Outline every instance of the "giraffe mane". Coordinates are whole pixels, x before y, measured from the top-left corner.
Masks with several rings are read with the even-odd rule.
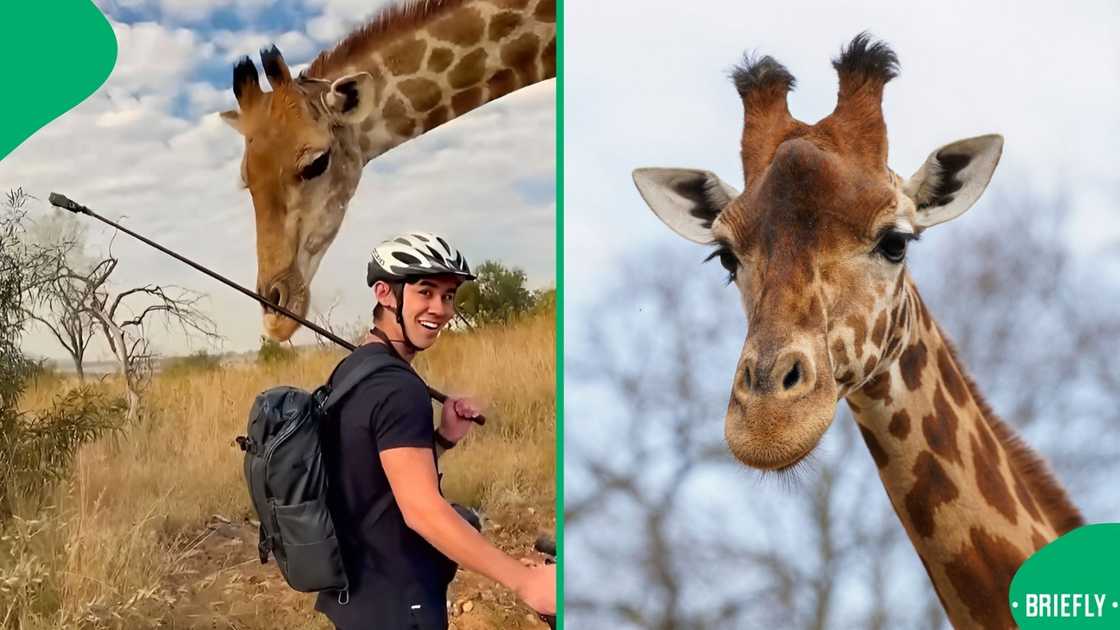
[[[422,24],[437,16],[464,5],[469,0],[408,0],[380,10],[362,26],[353,31],[330,50],[322,52],[314,59],[305,72],[306,76],[316,78],[325,78],[340,70],[351,57],[364,55],[386,41],[396,36],[413,31]]]
[[[1041,510],[1060,536],[1086,523],[1084,518],[1055,477],[1046,462],[1017,435],[991,408],[964,367],[953,344],[941,330],[941,336],[968,390],[991,430],[1008,455],[1010,465],[1021,478]]]

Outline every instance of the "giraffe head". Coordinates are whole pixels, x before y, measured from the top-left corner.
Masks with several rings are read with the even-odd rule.
[[[640,193],[657,215],[678,234],[694,242],[717,246],[711,257],[718,258],[739,290],[748,321],[747,335],[738,361],[725,422],[726,439],[734,456],[747,465],[764,469],[784,469],[797,463],[814,448],[832,421],[838,399],[868,384],[898,358],[915,313],[905,313],[905,257],[908,244],[929,227],[961,215],[979,198],[991,177],[1002,151],[1002,137],[991,135],[958,141],[935,150],[910,179],[899,178],[887,165],[887,137],[881,106],[884,85],[897,74],[897,57],[889,48],[861,33],[832,61],[840,77],[837,105],[830,115],[811,126],[792,118],[785,100],[795,81],[788,71],[771,57],[747,61],[732,74],[746,113],[740,148],[746,188],[741,194],[706,170],[639,169],[633,174]]]
[[[300,76],[294,79],[276,46],[261,51],[261,62],[272,89],[269,93],[262,90],[255,64],[245,57],[234,66],[232,83],[239,109],[221,113],[221,117],[244,137],[245,145],[241,169],[243,184],[249,189],[255,213],[258,270],[257,291],[261,295],[301,316],[306,315],[310,300],[309,285],[326,250],[334,238],[359,181],[364,162],[359,139],[359,125],[373,110],[376,97],[376,84],[369,72],[354,73],[331,81]],[[273,338],[286,341],[298,327],[297,322],[266,310],[263,316],[265,331]]]

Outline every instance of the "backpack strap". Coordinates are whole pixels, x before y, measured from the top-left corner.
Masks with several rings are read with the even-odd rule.
[[[350,355],[342,360],[335,368],[328,379],[327,384],[330,388],[330,392],[322,406],[323,413],[327,413],[331,409],[339,404],[345,396],[364,380],[379,370],[392,365],[409,371],[419,378],[418,374],[405,362],[394,353],[376,353],[366,358],[356,367],[336,386],[332,384],[334,377],[338,370]],[[394,502],[394,494],[390,491],[377,499],[367,508],[361,522],[362,529],[377,522],[380,518]]]
[[[349,393],[364,380],[379,370],[390,365],[394,365],[398,361],[393,357],[384,353],[376,353],[365,358],[340,381],[337,385],[333,384],[334,376],[346,359],[339,363],[326,383],[330,386],[330,392],[323,404],[322,408],[325,413],[334,407]]]

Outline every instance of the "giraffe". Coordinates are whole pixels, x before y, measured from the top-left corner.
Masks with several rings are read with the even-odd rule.
[[[636,169],[633,178],[643,198],[660,219],[685,239],[716,246],[710,258],[718,258],[738,289],[749,322],[725,417],[725,437],[733,455],[748,467],[780,471],[797,465],[815,446],[830,425],[840,398],[849,404],[894,509],[923,564],[954,627],[1014,628],[1007,593],[1015,571],[1031,553],[1084,521],[1043,461],[987,406],[946,337],[925,306],[904,264],[909,244],[930,227],[955,218],[971,207],[986,187],[1002,153],[1002,136],[988,135],[953,142],[933,151],[913,176],[905,180],[888,167],[886,129],[882,111],[883,87],[898,71],[897,55],[886,45],[861,32],[832,60],[840,78],[837,103],[832,113],[811,126],[791,117],[786,99],[795,82],[788,70],[771,57],[747,58],[731,75],[744,106],[741,158],[746,190],[741,194],[709,171],[689,169]]]
[[[258,293],[303,317],[310,303],[309,286],[330,243],[335,238],[366,163],[385,152],[487,102],[556,74],[556,0],[411,0],[382,11],[332,49],[319,54],[305,71],[294,77],[276,46],[261,51],[261,64],[272,91],[263,92],[255,64],[246,56],[233,67],[233,89],[239,108],[219,114],[245,138],[240,178],[251,195],[255,215]],[[264,331],[277,340],[288,340],[300,324],[267,309],[262,314]]]

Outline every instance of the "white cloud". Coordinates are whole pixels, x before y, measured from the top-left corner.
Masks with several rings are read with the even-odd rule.
[[[342,38],[359,25],[365,22],[382,9],[394,4],[394,0],[308,0],[306,5],[320,9],[321,13],[310,20],[307,26],[307,33],[321,44],[332,45]]]
[[[139,23],[131,25],[118,22],[111,22],[118,44],[118,58],[109,82],[114,90],[121,92],[144,92],[169,90],[193,69],[211,57],[214,51],[213,44],[199,40],[193,31],[183,28],[170,28],[151,22]]]
[[[165,22],[193,24],[205,20],[217,11],[225,9],[233,9],[244,19],[250,19],[258,15],[260,11],[273,4],[275,0],[95,0],[95,5],[110,16],[119,17],[122,10],[147,11],[153,14],[159,13]]]
[[[289,64],[297,60],[308,60],[318,53],[318,47],[305,34],[294,31],[275,33],[247,30],[238,31],[220,30],[209,34],[219,51],[218,56],[229,63],[244,55],[256,59],[260,50],[274,44],[280,49]]]

